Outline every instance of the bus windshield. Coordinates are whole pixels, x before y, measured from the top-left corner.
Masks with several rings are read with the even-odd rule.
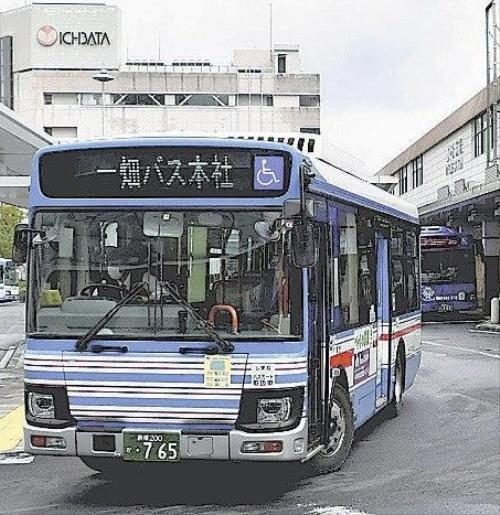
[[[452,283],[470,283],[474,282],[474,270],[475,264],[472,251],[456,249],[454,250],[449,249],[434,251],[422,251],[422,283],[439,283],[443,282]]]
[[[266,242],[255,232],[255,224],[260,221],[271,223],[278,218],[279,212],[259,211],[112,211],[106,212],[89,211],[85,212],[43,212],[36,215],[35,226],[43,231],[43,237],[35,236],[31,256],[31,267],[34,283],[30,317],[30,333],[82,336],[139,282],[145,282],[145,287],[137,299],[123,307],[98,336],[187,338],[206,339],[205,335],[191,315],[178,303],[165,285],[174,285],[180,297],[191,305],[204,320],[211,317],[217,331],[233,337],[284,338],[300,335],[302,323],[301,272],[290,264],[290,235],[284,231],[278,241]]]

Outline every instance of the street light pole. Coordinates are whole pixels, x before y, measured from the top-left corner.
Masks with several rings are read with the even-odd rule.
[[[101,135],[104,139],[105,135],[105,84],[115,79],[115,76],[105,69],[101,69],[99,72],[93,75],[93,79],[101,83]]]

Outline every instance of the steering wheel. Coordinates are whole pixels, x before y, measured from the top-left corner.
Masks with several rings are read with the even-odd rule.
[[[126,297],[129,292],[127,288],[120,286],[111,284],[103,283],[92,283],[85,286],[80,292],[80,296],[91,296],[91,291],[97,290],[99,295],[102,296],[100,292],[104,289],[105,290],[110,289],[116,291],[120,294],[120,300]]]

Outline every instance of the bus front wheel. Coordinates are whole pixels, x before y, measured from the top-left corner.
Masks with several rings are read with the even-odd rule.
[[[331,401],[330,428],[330,435],[328,444],[323,447],[310,461],[310,465],[315,472],[320,474],[324,474],[339,470],[349,454],[352,445],[354,434],[354,429],[352,409],[349,394],[341,385],[337,384],[332,388]]]

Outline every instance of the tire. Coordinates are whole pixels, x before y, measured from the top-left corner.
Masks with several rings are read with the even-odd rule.
[[[349,396],[345,389],[339,384],[335,384],[332,390],[331,399],[331,432],[329,445],[321,450],[310,460],[309,464],[315,473],[324,474],[339,470],[347,458],[351,449],[354,436],[354,427],[352,409]]]
[[[394,418],[400,415],[402,411],[404,402],[403,397],[405,386],[405,367],[402,347],[399,347],[397,353],[395,365],[395,378],[393,398],[387,407],[387,414],[389,418]]]

